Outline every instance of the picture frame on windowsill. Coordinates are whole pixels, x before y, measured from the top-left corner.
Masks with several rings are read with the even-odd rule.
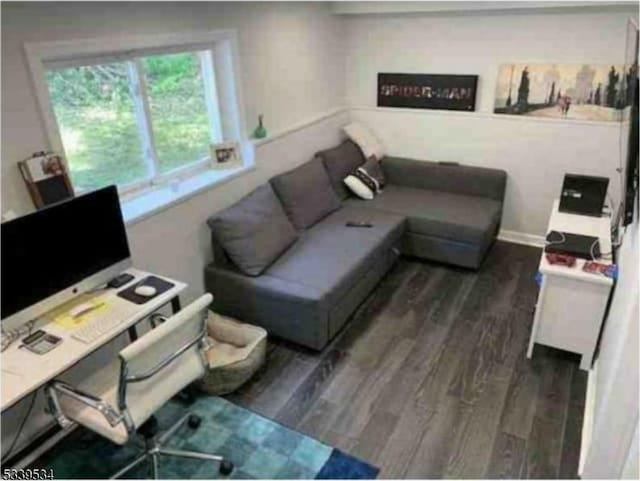
[[[213,168],[220,169],[226,169],[241,166],[242,164],[240,145],[239,142],[232,141],[211,144],[210,148],[211,156],[211,163]]]

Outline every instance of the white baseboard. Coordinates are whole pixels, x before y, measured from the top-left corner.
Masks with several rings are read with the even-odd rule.
[[[500,230],[498,237],[499,240],[515,243],[537,247],[544,247],[544,237],[536,235],[506,230]]]

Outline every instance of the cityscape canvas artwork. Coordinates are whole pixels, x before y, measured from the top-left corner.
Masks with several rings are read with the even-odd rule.
[[[505,64],[500,66],[497,82],[494,113],[580,120],[615,121],[621,120],[623,108],[630,103],[628,80],[630,76],[625,74],[625,67],[617,65],[542,64]]]

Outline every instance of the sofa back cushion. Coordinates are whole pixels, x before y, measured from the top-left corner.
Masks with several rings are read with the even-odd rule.
[[[232,206],[209,218],[207,222],[212,232],[213,237],[228,255],[232,262],[244,273],[251,276],[258,276],[268,267],[292,244],[297,240],[298,234],[288,219],[270,184],[265,184],[255,190]]]
[[[393,157],[386,156],[381,164],[387,183],[392,184],[422,189],[443,191],[457,194],[486,197],[502,202],[504,199],[507,177],[506,171],[483,167],[479,167]]]
[[[359,147],[352,140],[346,140],[336,147],[318,152],[316,155],[321,158],[333,188],[340,199],[343,200],[349,196],[349,191],[346,187],[343,182],[346,177],[366,161]]]
[[[330,213],[339,208],[341,204],[332,187],[329,178],[320,158],[316,157],[310,161],[292,170],[272,178],[270,182],[274,190],[281,202],[287,215],[295,227],[300,230],[308,228]]]

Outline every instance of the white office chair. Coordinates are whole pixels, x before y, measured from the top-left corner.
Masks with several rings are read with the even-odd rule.
[[[156,436],[154,413],[175,395],[187,386],[204,375],[207,363],[204,354],[207,348],[206,322],[208,307],[212,300],[211,294],[206,294],[122,350],[116,360],[77,387],[58,381],[52,382],[47,388],[49,407],[59,424],[64,427],[75,422],[120,445],[127,443],[137,432],[143,435],[146,441],[144,452],[130,463],[111,477],[118,478],[150,457],[154,479],[158,477],[158,457],[162,455],[208,460],[220,463],[219,470],[221,474],[230,474],[233,469],[232,463],[217,455],[173,449],[164,446],[167,440],[188,421],[190,427],[195,428],[201,423],[197,416],[187,413],[165,433]]]

